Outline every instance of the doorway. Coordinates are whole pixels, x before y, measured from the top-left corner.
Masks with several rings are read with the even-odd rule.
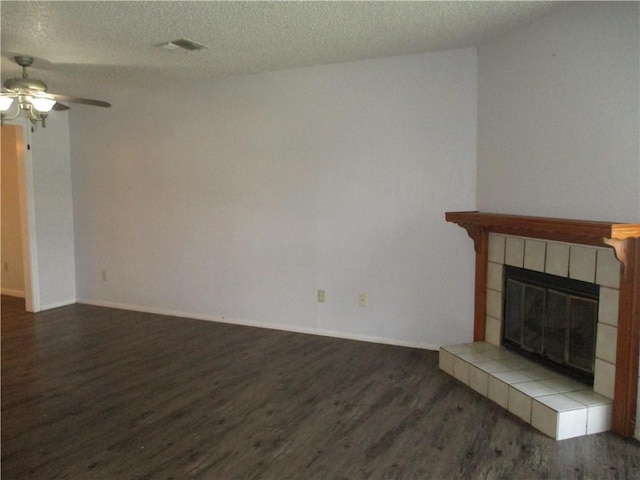
[[[2,183],[1,213],[2,225],[2,259],[0,266],[2,283],[1,288],[3,295],[25,298],[25,309],[30,312],[34,311],[31,270],[31,258],[27,198],[26,164],[25,147],[23,132],[23,127],[16,125],[5,125],[0,128],[1,158],[0,174]]]

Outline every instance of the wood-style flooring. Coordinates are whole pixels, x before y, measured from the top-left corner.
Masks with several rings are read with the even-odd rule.
[[[437,369],[437,352],[81,305],[65,307],[36,314],[25,313],[22,300],[2,296],[2,479],[303,479],[488,479],[640,479],[640,443],[608,433],[555,442]]]

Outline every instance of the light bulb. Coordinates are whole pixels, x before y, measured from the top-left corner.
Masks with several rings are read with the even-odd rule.
[[[14,100],[12,97],[6,96],[4,95],[0,95],[0,110],[1,112],[5,112],[9,110],[13,104]]]
[[[38,112],[48,112],[52,109],[56,102],[54,99],[43,97],[30,97],[30,102],[33,106]]]

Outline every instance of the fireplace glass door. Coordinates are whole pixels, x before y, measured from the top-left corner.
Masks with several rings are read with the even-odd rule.
[[[599,289],[598,285],[508,266],[505,266],[504,314],[503,344],[508,347],[589,384],[593,384]]]

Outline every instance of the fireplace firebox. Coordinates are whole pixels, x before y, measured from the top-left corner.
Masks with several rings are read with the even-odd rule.
[[[504,325],[502,342],[505,347],[592,386],[593,385],[598,313],[599,285],[506,265],[504,279]]]

